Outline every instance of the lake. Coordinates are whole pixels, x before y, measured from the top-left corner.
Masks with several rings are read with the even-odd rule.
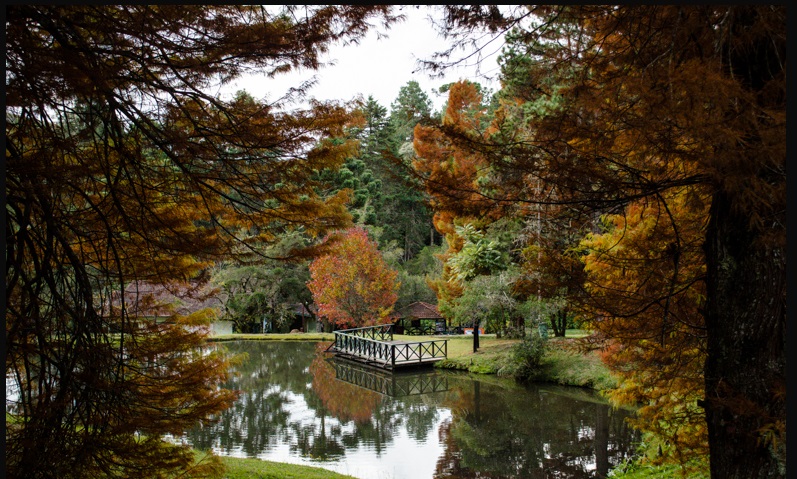
[[[212,449],[218,454],[316,466],[364,479],[501,478],[603,478],[612,466],[632,457],[638,434],[623,421],[630,412],[611,408],[596,392],[579,388],[548,385],[523,386],[502,378],[427,368],[394,374],[336,358],[323,351],[329,343],[236,341],[218,344],[235,354],[247,354],[234,377],[224,386],[242,391],[239,400],[214,422],[189,431],[183,439],[198,449]]]

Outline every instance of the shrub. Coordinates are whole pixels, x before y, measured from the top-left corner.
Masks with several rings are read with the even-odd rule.
[[[532,380],[537,376],[541,369],[542,360],[546,350],[547,342],[535,330],[512,348],[512,358],[513,362],[511,374],[515,379],[523,381]]]

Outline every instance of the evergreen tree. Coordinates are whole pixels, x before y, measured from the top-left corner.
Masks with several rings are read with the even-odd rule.
[[[6,377],[17,390],[6,406],[6,478],[167,477],[210,474],[216,468],[197,465],[191,448],[166,440],[229,406],[236,394],[217,386],[227,375],[228,360],[218,351],[202,351],[206,334],[194,327],[209,319],[206,312],[173,318],[177,325],[157,324],[140,314],[124,294],[129,284],[146,281],[168,287],[182,282],[206,278],[207,268],[219,259],[246,256],[290,229],[316,236],[350,224],[343,197],[321,195],[309,172],[339,166],[355,146],[345,139],[345,126],[354,121],[350,111],[334,104],[315,103],[303,111],[285,111],[286,101],[266,104],[241,94],[230,101],[206,92],[214,82],[229,82],[244,71],[257,67],[273,75],[299,67],[318,68],[320,55],[332,42],[360,39],[375,17],[391,23],[390,6],[327,6],[279,7],[224,5],[15,5],[6,7]]]
[[[549,212],[564,220],[586,221],[609,213],[617,235],[610,248],[600,241],[589,246],[614,254],[594,264],[618,264],[614,270],[601,269],[602,280],[628,275],[627,263],[635,262],[633,288],[613,301],[602,301],[597,291],[615,292],[625,281],[597,283],[581,301],[602,312],[593,322],[633,322],[635,334],[610,337],[626,348],[663,348],[653,357],[669,366],[683,361],[704,362],[704,398],[698,403],[704,412],[712,478],[773,478],[785,475],[786,253],[786,8],[782,5],[626,5],[612,6],[534,6],[522,16],[506,19],[498,12],[471,6],[445,6],[452,36],[486,25],[493,31],[508,28],[524,18],[537,19],[517,37],[521,42],[508,65],[504,81],[509,93],[496,113],[490,138],[468,135],[463,129],[448,131],[437,143],[478,151],[485,159],[479,182],[434,182],[444,199],[475,197],[499,205],[508,215],[523,218],[533,205],[559,205]],[[688,381],[643,382],[637,393],[649,401],[667,401],[673,387],[689,399]],[[704,281],[697,323],[690,310],[694,281]],[[698,224],[705,275],[691,261],[699,261],[690,225]],[[647,313],[659,309],[659,334],[654,336]],[[686,428],[695,409],[687,406],[678,414]],[[705,356],[701,359],[695,335],[705,335]],[[441,203],[457,211],[457,201]],[[667,244],[656,243],[662,237],[673,238]],[[649,236],[658,227],[669,231]],[[657,224],[646,225],[650,214]],[[642,299],[646,307],[633,307]]]

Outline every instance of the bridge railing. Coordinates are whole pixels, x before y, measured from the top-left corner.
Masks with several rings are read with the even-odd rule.
[[[364,337],[352,335],[339,331],[335,331],[335,339],[334,346],[337,351],[348,354],[360,357],[370,361],[374,361],[386,364],[391,363],[391,347],[394,346],[390,343]]]
[[[393,341],[393,324],[384,324],[382,325],[370,326],[335,331],[336,334],[343,334],[375,340],[386,341]]]
[[[447,340],[436,340],[402,343],[391,343],[393,338],[392,325],[383,325],[335,331],[334,349],[340,353],[355,356],[370,362],[377,362],[385,366],[395,367],[397,363],[401,364],[420,363],[427,361],[447,358]]]
[[[393,353],[392,363],[399,362],[409,362],[416,361],[420,362],[430,359],[443,359],[447,357],[447,340],[431,340],[429,341],[416,342],[401,344],[395,344]]]
[[[400,397],[445,391],[449,390],[448,375],[444,374],[431,373],[416,374],[386,373],[370,367],[359,365],[353,362],[332,360],[336,375],[336,379],[392,397]]]

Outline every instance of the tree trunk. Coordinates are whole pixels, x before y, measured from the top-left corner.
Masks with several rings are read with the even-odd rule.
[[[519,314],[515,317],[514,322],[514,326],[519,335],[519,337],[524,338],[525,336],[525,318],[521,315]]]
[[[550,320],[555,337],[565,337],[566,333],[567,321],[567,316],[568,314],[566,309],[562,309],[551,315]]]
[[[764,236],[781,231],[753,231],[746,216],[731,209],[729,196],[718,192],[713,199],[705,246],[707,270],[707,299],[705,312],[708,343],[705,377],[706,400],[704,404],[709,438],[711,477],[727,479],[776,478],[785,477],[785,371],[786,319],[785,306],[786,284],[785,247]]]
[[[478,319],[474,321],[473,340],[473,353],[476,353],[479,347],[479,321]]]

